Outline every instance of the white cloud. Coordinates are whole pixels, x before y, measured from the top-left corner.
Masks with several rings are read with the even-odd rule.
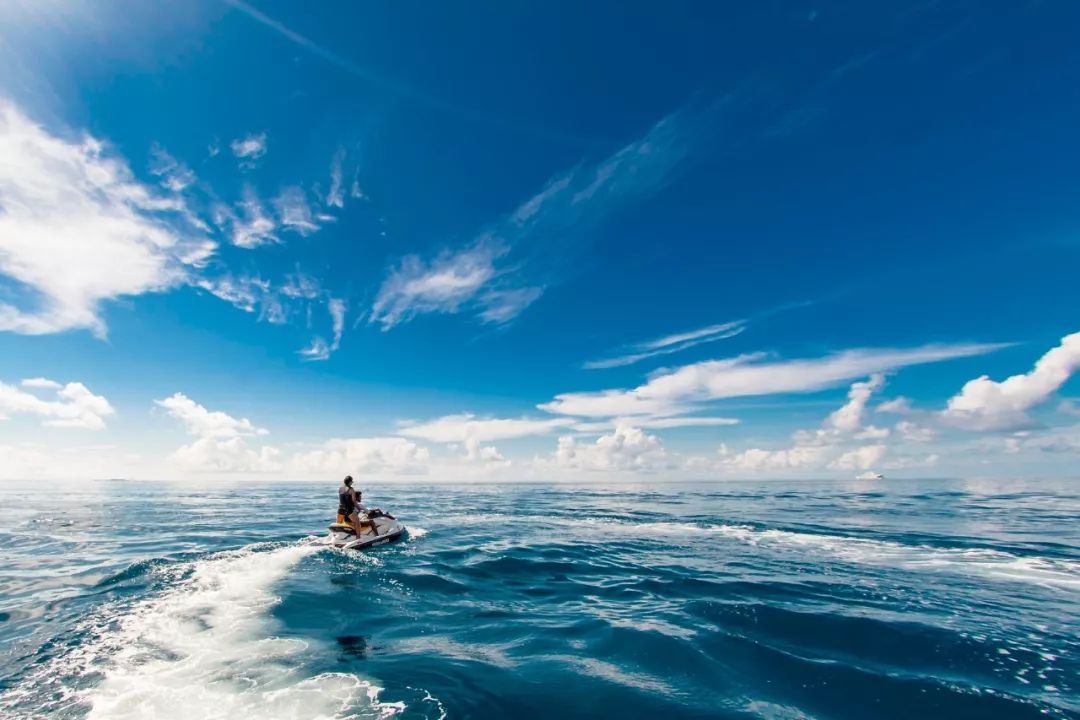
[[[292,467],[296,472],[339,475],[349,473],[423,474],[428,471],[429,451],[405,439],[397,437],[375,437],[371,438],[339,438],[328,440],[321,448],[296,455],[292,462]]]
[[[478,439],[470,437],[464,443],[465,451],[465,461],[481,463],[489,467],[508,467],[511,463],[493,446],[483,446]]]
[[[1076,401],[1070,399],[1066,399],[1061,402],[1057,408],[1058,412],[1075,417],[1080,417],[1080,406],[1077,405]]]
[[[251,276],[244,276],[234,277],[229,275],[216,278],[200,278],[194,281],[194,285],[233,305],[246,312],[254,312],[262,296],[269,292],[270,283],[257,277]]]
[[[303,273],[299,272],[287,276],[285,284],[281,288],[281,293],[288,297],[296,299],[314,299],[318,297],[323,293],[320,284],[317,279]]]
[[[25,480],[30,478],[51,477],[56,471],[56,461],[52,453],[48,452],[37,446],[31,446],[0,444],[0,479]]]
[[[598,417],[668,416],[680,414],[693,409],[690,405],[663,398],[645,397],[633,391],[617,390],[607,390],[598,392],[566,393],[557,395],[554,400],[537,406],[541,410],[552,413],[571,416]]]
[[[221,411],[212,411],[179,392],[167,398],[155,401],[156,405],[165,409],[170,416],[180,421],[188,434],[196,438],[192,443],[180,447],[169,456],[170,461],[181,467],[200,472],[274,472],[281,469],[279,449],[269,446],[253,449],[247,443],[248,439],[268,435],[268,430],[254,425],[248,418],[238,418]]]
[[[768,450],[757,448],[751,448],[739,453],[731,453],[725,445],[721,445],[719,452],[722,464],[741,470],[750,471],[797,469],[809,467],[819,467],[824,464],[830,452],[829,448],[822,446],[798,446],[775,450]]]
[[[1013,433],[1011,437],[1005,438],[1005,452],[1011,454],[1028,453],[1032,451],[1051,454],[1080,454],[1080,424],[1056,428],[1042,429],[1035,431],[1022,431]]]
[[[533,218],[549,200],[556,198],[568,188],[574,177],[571,173],[549,181],[541,191],[519,206],[511,215],[511,221],[519,225],[523,225]]]
[[[313,338],[311,345],[297,352],[306,360],[311,361],[322,361],[326,360],[339,349],[344,329],[345,318],[347,307],[344,300],[336,298],[330,298],[327,305],[332,321],[333,340],[329,344],[322,336]]]
[[[926,455],[914,456],[891,457],[877,465],[880,469],[888,470],[928,468],[937,466],[940,460],[940,455],[936,453],[931,453]]]
[[[700,114],[688,108],[662,118],[642,137],[630,143],[599,164],[575,174],[570,201],[573,206],[630,197],[665,184],[675,169],[690,153],[698,139],[697,134],[703,121],[708,125],[707,112]]]
[[[562,262],[571,245],[579,243],[583,234],[629,202],[662,186],[687,156],[704,125],[704,114],[686,110],[666,116],[644,135],[595,165],[583,164],[547,183],[542,190],[506,215],[483,228],[471,243],[461,249],[444,251],[429,261],[415,255],[405,256],[385,280],[374,304],[370,322],[379,322],[385,330],[425,313],[451,314],[472,310],[485,323],[507,323],[542,296],[543,284],[523,279],[524,272],[543,274]],[[514,252],[524,257],[510,259]]]
[[[191,281],[191,285],[208,292],[245,312],[258,313],[258,320],[280,325],[299,315],[307,314],[309,328],[311,323],[311,308],[326,295],[315,279],[299,273],[286,276],[284,284],[278,286],[256,275],[235,275],[227,274],[217,277],[200,277]],[[315,338],[310,347],[299,353],[312,359],[325,359],[340,346],[347,308],[345,301],[337,298],[327,298],[327,307],[332,323],[333,342],[329,343],[320,338]]]
[[[61,384],[55,381],[40,377],[38,378],[31,378],[25,379],[20,382],[20,386],[37,389],[59,390],[62,386]]]
[[[845,452],[829,464],[829,468],[841,470],[869,470],[878,465],[885,456],[887,449],[885,445],[878,444],[864,446]]]
[[[182,423],[189,434],[200,437],[226,439],[268,435],[268,430],[256,426],[246,418],[237,418],[220,411],[211,411],[178,391],[170,397],[154,402],[159,406],[165,409],[169,415]]]
[[[852,384],[848,396],[848,402],[829,416],[826,421],[825,425],[842,432],[854,432],[861,428],[867,403],[872,394],[880,390],[884,385],[884,375],[880,373],[874,373],[867,382],[857,382]]]
[[[201,437],[189,444],[180,447],[169,456],[169,460],[177,465],[199,472],[230,473],[272,473],[281,471],[280,450],[271,446],[264,446],[256,450],[249,447],[242,437],[227,438]]]
[[[704,341],[718,335],[730,337],[729,333],[742,331],[746,324],[747,320],[737,320],[708,326],[691,331],[669,335],[639,344],[639,348],[645,350],[655,350],[683,344],[687,342]]]
[[[428,264],[416,255],[406,256],[381,286],[373,306],[370,321],[380,323],[385,331],[422,313],[455,313],[497,274],[493,263],[506,249],[491,241],[481,242],[458,252],[445,252]]]
[[[255,162],[267,153],[267,136],[265,132],[264,133],[250,134],[242,138],[236,139],[230,143],[230,147],[235,157],[240,158],[242,167],[253,167]]]
[[[958,394],[949,400],[942,418],[948,423],[962,428],[974,430],[1000,430],[1020,427],[1030,423],[1027,411],[1046,402],[1071,376],[1080,366],[1080,332],[1063,337],[1060,344],[1043,355],[1029,372],[1012,376],[1001,382],[997,382],[984,375],[966,383]]]
[[[19,284],[20,307],[0,302],[0,329],[25,334],[42,334],[85,328],[102,337],[107,332],[101,304],[122,297],[167,290],[185,281],[192,267],[202,266],[217,248],[192,222],[193,215],[179,197],[159,198],[150,188],[137,182],[123,159],[109,155],[102,142],[88,136],[71,139],[52,134],[23,115],[12,103],[0,101],[0,242],[0,272]]]
[[[152,174],[161,178],[160,182],[162,186],[174,192],[181,192],[193,184],[197,179],[195,173],[186,165],[175,158],[164,149],[155,143],[151,148],[149,169]]]
[[[59,447],[32,443],[19,444],[0,444],[0,480],[12,479],[17,480],[39,479],[44,480],[61,479],[65,480],[98,478],[129,477],[139,472],[136,465],[140,457],[130,453],[117,454],[114,447],[106,445],[88,445]]]
[[[924,443],[934,441],[938,436],[938,432],[932,428],[920,425],[911,421],[905,420],[897,423],[895,429],[905,441]]]
[[[581,443],[571,436],[560,437],[553,458],[557,466],[570,469],[605,471],[621,470],[652,471],[669,465],[670,461],[661,441],[655,436],[644,433],[641,429],[627,425],[620,425],[610,434],[602,436],[593,443]]]
[[[338,351],[342,339],[347,308],[345,301],[337,298],[331,298],[328,302],[328,310],[332,319],[332,324],[333,340],[331,346],[332,351]]]
[[[362,199],[366,198],[359,182],[359,166],[354,171],[354,175],[350,190],[350,197],[357,199]]]
[[[471,413],[445,416],[424,422],[406,421],[400,422],[397,431],[400,435],[449,445],[453,451],[463,447],[465,460],[485,463],[488,467],[506,466],[510,464],[497,449],[485,443],[547,434],[565,428],[587,433],[607,433],[594,443],[582,443],[568,436],[559,440],[559,450],[547,460],[537,460],[541,464],[549,462],[563,468],[609,470],[657,468],[669,459],[657,439],[642,432],[642,427],[630,424],[640,421],[644,427],[671,428],[675,427],[728,425],[738,423],[736,419],[704,417],[674,418],[635,418],[589,423],[578,422],[571,418],[479,418]]]
[[[324,338],[316,336],[312,340],[310,345],[296,352],[306,361],[324,361],[329,359],[332,353],[331,348]]]
[[[742,355],[731,359],[701,362],[654,374],[648,382],[634,389],[560,394],[552,401],[538,406],[547,412],[594,417],[637,415],[671,415],[683,413],[693,403],[736,397],[773,394],[814,392],[831,387],[853,378],[914,365],[986,353],[998,349],[1000,345],[978,344],[935,345],[906,349],[849,350],[816,359],[764,361],[764,354]]]
[[[42,425],[54,427],[75,428],[98,430],[105,428],[105,418],[114,414],[115,410],[105,397],[96,395],[80,382],[71,382],[64,385],[44,378],[35,378],[22,381],[23,387],[39,390],[46,390],[55,392],[55,399],[45,399],[17,387],[0,382],[0,420],[8,419],[11,415],[30,415],[43,418]]]
[[[594,432],[612,429],[620,425],[631,425],[644,429],[669,429],[689,427],[706,427],[729,426],[739,424],[740,420],[736,418],[687,416],[673,417],[641,417],[623,417],[606,420],[574,423],[573,428],[579,432]]]
[[[852,438],[856,440],[879,440],[887,438],[892,434],[889,428],[876,427],[871,425],[864,428],[852,434]]]
[[[876,408],[876,412],[904,415],[911,414],[913,411],[910,400],[902,396],[880,403]]]
[[[320,227],[313,219],[312,212],[305,193],[303,189],[297,186],[291,186],[283,189],[274,200],[274,204],[281,226],[305,237],[317,231]]]
[[[1030,434],[1027,431],[1015,432],[1012,437],[1008,437],[1004,439],[1004,452],[1007,454],[1018,454],[1023,450],[1022,441]]]
[[[465,443],[471,440],[482,442],[518,438],[544,434],[568,425],[568,421],[559,419],[503,418],[478,418],[470,413],[445,416],[422,423],[405,422],[399,425],[398,433],[404,436],[442,443]]]
[[[867,405],[872,395],[884,386],[884,375],[875,372],[868,380],[855,382],[850,387],[845,404],[827,416],[820,428],[813,430],[797,430],[792,436],[794,443],[792,447],[773,449],[752,448],[739,453],[733,453],[721,445],[721,465],[745,471],[772,471],[813,469],[826,467],[839,470],[868,469],[883,457],[887,449],[885,445],[880,443],[851,447],[856,442],[883,440],[891,435],[890,429],[863,425]]]
[[[243,198],[238,204],[242,214],[238,216],[223,205],[216,208],[220,218],[227,219],[232,223],[232,242],[235,246],[247,249],[253,249],[260,246],[279,242],[275,232],[278,226],[268,213],[253,187],[246,183],[242,191]]]
[[[246,312],[258,312],[259,320],[264,320],[273,324],[285,324],[288,319],[288,312],[280,297],[274,291],[270,282],[257,276],[243,275],[237,276],[225,275],[217,278],[202,277],[192,281],[194,286],[204,290]]]
[[[512,289],[494,289],[483,293],[479,300],[480,311],[478,316],[483,323],[501,324],[508,322],[516,317],[541,296],[544,288],[538,287],[524,287]]]
[[[671,335],[629,347],[630,352],[613,357],[585,362],[584,369],[601,369],[629,365],[652,357],[674,353],[699,345],[733,337],[742,333],[747,328],[748,320],[739,320],[708,326],[697,330]]]
[[[332,159],[330,171],[331,177],[331,185],[326,200],[327,205],[339,208],[344,208],[343,175],[343,165],[346,153],[344,148],[339,148],[335,153]]]

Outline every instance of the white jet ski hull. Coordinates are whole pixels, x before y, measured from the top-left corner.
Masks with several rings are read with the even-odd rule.
[[[406,531],[406,527],[395,519],[383,517],[373,519],[379,534],[372,534],[369,530],[358,536],[354,531],[351,526],[335,523],[329,527],[329,543],[337,548],[362,550],[391,543],[403,537]]]

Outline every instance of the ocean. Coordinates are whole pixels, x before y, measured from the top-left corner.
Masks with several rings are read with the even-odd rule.
[[[1067,481],[992,480],[665,483],[652,478],[635,485],[359,483],[367,502],[395,513],[411,530],[403,542],[361,553],[331,549],[322,543],[336,505],[336,478],[321,484],[177,484],[112,481],[72,484],[0,484],[0,718],[244,719],[313,718],[762,718],[783,720],[897,718],[1079,718],[1080,708],[1080,483]]]

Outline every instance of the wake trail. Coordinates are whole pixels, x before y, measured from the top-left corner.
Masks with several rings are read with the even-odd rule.
[[[280,600],[274,589],[302,560],[326,549],[307,540],[282,546],[254,545],[167,567],[172,582],[165,590],[125,608],[108,610],[92,621],[94,637],[27,678],[0,701],[0,710],[8,711],[51,685],[60,697],[55,708],[36,706],[36,712],[82,707],[88,720],[122,720],[153,717],[159,720],[193,720],[256,717],[278,720],[304,719],[387,718],[400,714],[406,705],[379,701],[380,687],[353,674],[336,672],[313,674],[305,672],[305,660],[313,650],[307,640],[277,636],[280,627],[270,611]],[[70,682],[81,675],[82,683]]]

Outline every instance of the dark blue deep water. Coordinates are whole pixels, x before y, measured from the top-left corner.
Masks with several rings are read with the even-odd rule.
[[[319,543],[335,505],[335,484],[191,485],[106,482],[59,487],[0,486],[0,718],[20,718],[458,718],[859,718],[1080,718],[1080,485],[1068,482],[1005,481],[763,482],[626,486],[578,485],[366,486],[365,500],[396,512],[412,530],[408,540],[363,554],[332,550]]]

